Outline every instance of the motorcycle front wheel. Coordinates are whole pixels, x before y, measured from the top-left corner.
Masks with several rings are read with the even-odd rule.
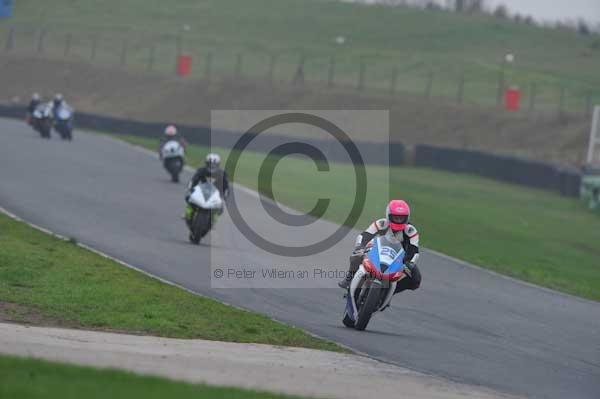
[[[210,214],[206,212],[197,211],[193,217],[191,224],[191,229],[189,238],[191,243],[198,245],[203,236],[207,234],[210,229]]]
[[[379,304],[382,292],[381,282],[377,280],[373,280],[369,288],[369,291],[366,298],[358,310],[357,321],[356,319],[355,328],[361,331],[365,330],[371,318],[372,314],[376,311]]]

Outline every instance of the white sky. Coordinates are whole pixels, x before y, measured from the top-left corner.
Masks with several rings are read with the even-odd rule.
[[[532,15],[535,19],[544,20],[559,20],[583,18],[593,23],[600,23],[600,0],[487,0],[487,3],[494,6],[500,4],[506,5],[513,13],[517,12],[523,14]]]
[[[582,18],[594,24],[600,23],[600,0],[485,0],[486,6],[493,9],[499,4],[503,4],[507,6],[512,14],[517,13],[533,16],[536,20],[541,21],[574,20]],[[385,2],[385,0],[341,0],[344,1],[370,3]],[[433,0],[443,5],[448,4],[448,0]],[[407,4],[413,1],[421,2],[424,0],[406,0]]]

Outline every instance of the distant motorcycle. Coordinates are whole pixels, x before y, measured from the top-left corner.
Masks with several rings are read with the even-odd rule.
[[[42,138],[50,139],[51,135],[52,123],[53,123],[52,106],[48,103],[42,103],[36,107],[29,119],[29,122],[33,129],[39,133]]]
[[[176,183],[179,182],[179,176],[183,168],[184,164],[184,159],[185,153],[183,145],[179,142],[175,140],[170,140],[163,145],[161,149],[161,159],[162,159],[164,168],[166,169],[171,176],[171,180]]]
[[[188,221],[189,235],[190,242],[197,245],[204,236],[211,230],[213,224],[214,212],[220,212],[223,208],[223,200],[218,189],[209,181],[201,183],[194,187],[188,199],[189,204],[193,207],[193,213]]]
[[[352,280],[346,296],[346,306],[343,319],[343,323],[346,327],[364,330],[375,312],[384,310],[390,305],[397,283],[408,275],[403,263],[405,252],[400,242],[392,242],[384,236],[372,240],[365,251],[362,263]]]
[[[54,113],[55,118],[54,121],[54,129],[58,132],[62,139],[70,141],[72,140],[73,124],[73,109],[66,105],[61,105]]]

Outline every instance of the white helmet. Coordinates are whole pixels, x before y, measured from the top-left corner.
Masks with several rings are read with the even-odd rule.
[[[37,101],[41,100],[41,98],[40,94],[36,92],[32,94],[32,100],[36,100]]]
[[[57,107],[62,105],[64,101],[64,98],[62,94],[59,93],[55,95],[53,101],[54,106]]]
[[[220,164],[221,159],[219,155],[215,153],[209,153],[206,157],[206,166],[210,169],[218,168]]]
[[[170,125],[166,127],[165,132],[164,130],[165,135],[170,136],[175,136],[177,133],[177,129],[174,125]]]

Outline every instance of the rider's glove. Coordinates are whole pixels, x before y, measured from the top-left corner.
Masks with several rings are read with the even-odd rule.
[[[363,247],[358,247],[357,249],[356,247],[352,253],[352,256],[364,256],[365,252],[365,248]]]

